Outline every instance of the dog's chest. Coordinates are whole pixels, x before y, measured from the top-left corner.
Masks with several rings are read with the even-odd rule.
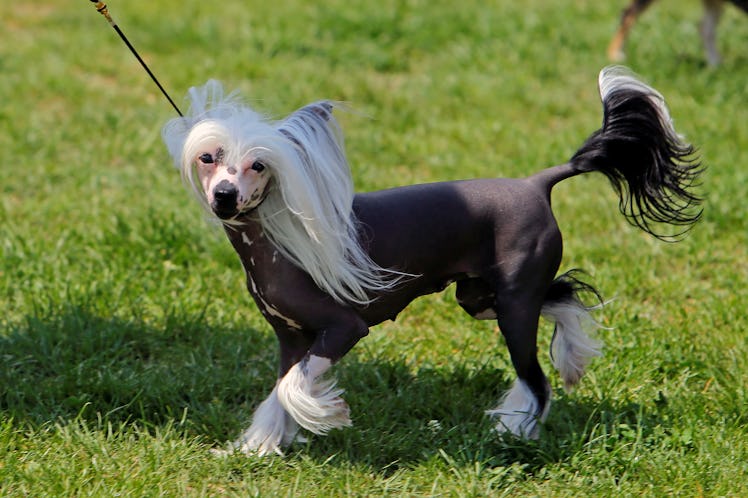
[[[273,325],[279,324],[292,329],[302,329],[301,321],[279,304],[278,293],[280,288],[292,283],[293,277],[289,273],[298,273],[267,238],[262,230],[251,224],[238,227],[230,227],[225,230],[244,267],[247,281],[247,288],[264,317]]]

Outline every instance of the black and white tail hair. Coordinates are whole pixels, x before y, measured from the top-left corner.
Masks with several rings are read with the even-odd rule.
[[[609,180],[619,196],[619,209],[631,223],[661,240],[672,241],[684,235],[701,216],[702,210],[698,207],[702,199],[690,190],[703,169],[693,148],[675,130],[663,97],[658,91],[638,80],[626,67],[612,66],[602,70],[599,76],[599,89],[603,107],[603,123],[601,128],[592,134],[570,160],[571,175],[596,171],[603,173]],[[590,285],[580,280],[578,271],[572,271],[558,277],[553,283],[547,294],[542,313],[556,324],[551,350],[553,363],[568,389],[578,382],[591,358],[600,354],[601,344],[588,336],[588,332],[600,327],[588,313],[604,304],[600,294]],[[657,229],[659,224],[669,224],[681,228],[676,234],[662,234]],[[589,293],[599,302],[594,306],[586,306],[579,297],[579,293]]]
[[[620,66],[610,66],[599,73],[599,88],[604,111],[602,128],[591,135],[569,161],[578,172],[599,171],[605,175],[619,195],[619,209],[629,222],[661,240],[670,241],[679,239],[701,217],[702,209],[694,209],[702,200],[690,190],[703,169],[692,145],[688,144],[676,132],[663,97],[659,92],[635,78],[627,68]],[[661,234],[654,228],[658,224],[669,224],[683,228],[675,234]]]
[[[549,190],[561,180],[584,173],[598,171],[607,177],[619,196],[619,209],[629,222],[661,240],[672,241],[681,238],[701,216],[700,198],[690,190],[703,170],[694,149],[676,133],[662,95],[636,78],[628,69],[614,65],[600,72],[599,87],[604,113],[603,126],[591,135],[568,163],[539,173],[533,177]],[[556,278],[547,292],[541,313],[556,325],[551,347],[551,357],[567,391],[580,380],[589,361],[601,353],[601,343],[589,336],[599,327],[589,312],[602,305],[603,301],[595,289],[581,280],[576,272],[569,272]],[[542,402],[525,381],[518,379],[502,400],[499,407],[486,413],[499,418],[498,430],[533,438],[538,436],[538,422],[544,421],[549,409],[551,390],[547,382]],[[584,305],[579,293],[587,293],[597,297],[598,304],[593,306]],[[663,234],[658,230],[662,224],[675,225],[679,231],[674,234]]]

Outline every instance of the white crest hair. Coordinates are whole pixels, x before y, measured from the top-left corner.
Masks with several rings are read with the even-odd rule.
[[[266,198],[254,211],[269,239],[286,258],[308,273],[320,288],[339,302],[365,305],[372,301],[368,295],[390,290],[407,275],[397,271],[382,268],[373,261],[360,244],[356,217],[352,210],[354,194],[352,178],[343,147],[342,131],[332,115],[333,103],[325,101],[312,104],[300,109],[284,120],[273,122],[239,102],[235,93],[225,96],[221,84],[212,79],[202,87],[190,89],[191,107],[186,117],[173,119],[165,125],[162,135],[170,153],[181,170],[183,178],[197,196],[203,206],[210,212],[205,193],[195,177],[194,159],[203,145],[209,142],[222,144],[227,154],[227,161],[235,160],[249,153],[266,165],[272,177],[266,189]]]

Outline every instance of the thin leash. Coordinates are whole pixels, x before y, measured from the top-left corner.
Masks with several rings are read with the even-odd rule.
[[[151,78],[169,102],[180,117],[184,115],[182,113],[152,72],[119,27],[114,21],[109,13],[107,6],[102,1],[90,0],[95,6],[98,12],[102,14],[117,33]]]

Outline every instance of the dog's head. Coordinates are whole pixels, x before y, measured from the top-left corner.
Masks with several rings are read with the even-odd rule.
[[[318,158],[327,162],[327,168],[345,160],[336,142],[331,104],[327,102],[314,103],[298,110],[283,121],[272,122],[238,101],[234,94],[224,96],[220,82],[210,81],[202,87],[190,89],[191,106],[187,116],[171,120],[164,128],[162,135],[171,154],[185,179],[206,209],[226,223],[231,223],[238,217],[258,207],[273,190],[280,191],[287,202],[293,202],[296,193],[312,188],[320,169],[314,162]],[[288,206],[302,214],[305,210],[304,206]],[[333,151],[334,157],[330,158],[329,150]]]
[[[205,86],[190,89],[190,110],[186,116],[171,120],[163,129],[162,136],[183,177],[206,209],[227,225],[259,222],[263,232],[286,259],[307,272],[317,285],[339,302],[367,304],[371,301],[370,294],[393,288],[404,274],[383,269],[372,260],[360,243],[358,233],[359,226],[353,211],[354,189],[349,166],[344,151],[342,132],[332,113],[334,105],[325,100],[305,106],[281,121],[270,121],[240,102],[233,95],[225,96],[219,82],[209,81]],[[241,216],[251,211],[252,216]]]
[[[183,173],[211,212],[223,220],[230,220],[257,207],[265,197],[272,174],[273,157],[266,145],[258,144],[263,140],[252,141],[252,135],[244,135],[232,120],[207,119],[196,124],[190,132],[184,145]]]

